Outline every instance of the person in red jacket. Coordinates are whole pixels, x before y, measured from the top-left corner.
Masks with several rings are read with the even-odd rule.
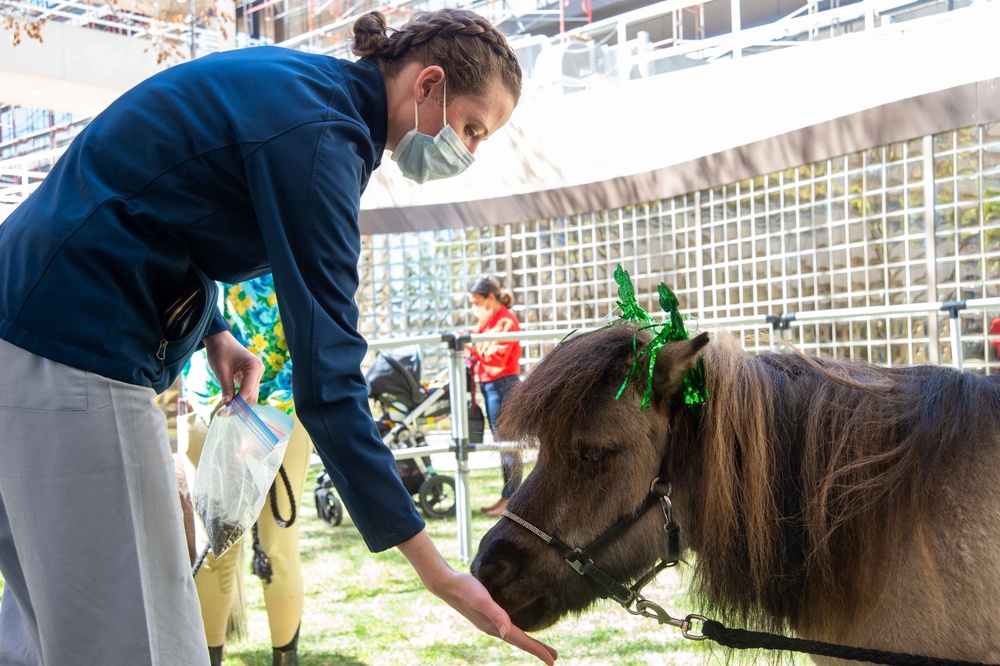
[[[495,428],[504,400],[510,391],[520,380],[520,362],[522,350],[520,341],[482,341],[470,346],[470,357],[475,360],[476,376],[481,386],[486,406],[486,413],[491,429]],[[478,321],[474,333],[506,333],[520,330],[519,322],[509,308],[514,303],[510,293],[502,293],[495,282],[483,278],[476,281],[469,289],[469,298]],[[521,484],[522,476],[522,466],[520,454],[514,450],[502,454],[502,468],[504,484],[501,497],[494,505],[480,509],[488,516],[500,516],[505,509],[509,499]]]

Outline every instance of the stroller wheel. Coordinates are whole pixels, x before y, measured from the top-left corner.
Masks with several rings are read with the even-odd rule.
[[[343,508],[339,499],[336,495],[326,484],[321,481],[321,477],[325,475],[325,471],[317,480],[317,486],[314,491],[317,514],[323,521],[332,526],[337,526],[341,524],[343,517]]]
[[[316,496],[317,513],[323,521],[332,526],[337,526],[341,524],[343,517],[343,509],[340,501],[333,492],[325,489],[317,489]]]
[[[441,519],[456,516],[456,496],[454,479],[448,475],[435,475],[428,476],[419,489],[419,501],[422,511],[428,518]]]

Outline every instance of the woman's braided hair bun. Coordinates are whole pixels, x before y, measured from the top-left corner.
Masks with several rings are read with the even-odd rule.
[[[389,28],[383,13],[374,11],[360,17],[353,26],[353,51],[357,56],[371,59],[377,63],[388,79],[412,62],[420,62],[423,66],[438,65],[444,69],[449,90],[456,95],[483,94],[498,77],[517,102],[520,96],[522,75],[518,60],[503,34],[485,18],[469,10],[448,8],[436,11],[414,14],[408,22],[398,29]]]
[[[360,17],[354,24],[352,29],[353,37],[353,43],[352,50],[356,56],[377,59],[388,43],[387,29],[388,27],[384,15],[377,11],[373,11]]]

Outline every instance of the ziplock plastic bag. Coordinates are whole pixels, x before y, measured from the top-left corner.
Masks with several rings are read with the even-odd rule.
[[[221,408],[211,421],[196,474],[192,497],[195,508],[205,527],[210,547],[217,559],[256,522],[281,463],[294,420],[276,408],[258,405],[251,408],[238,394],[228,406]]]

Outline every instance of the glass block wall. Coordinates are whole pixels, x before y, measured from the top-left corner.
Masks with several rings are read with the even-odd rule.
[[[490,276],[515,295],[515,314],[527,330],[585,328],[605,322],[614,309],[617,291],[611,275],[619,262],[631,272],[642,304],[655,313],[656,284],[663,281],[677,293],[682,309],[704,320],[1000,297],[1000,123],[957,130],[799,166],[668,199],[578,215],[522,223],[364,237],[359,296],[364,334],[369,340],[471,328],[466,289],[478,276]],[[781,334],[811,353],[849,357],[886,365],[952,361],[948,313],[938,313],[793,324]],[[965,367],[995,373],[1000,365],[987,340],[989,325],[1000,311],[967,311],[960,314]],[[525,342],[525,367],[530,367],[554,342]],[[435,369],[445,362],[438,345],[424,347],[425,367]]]

